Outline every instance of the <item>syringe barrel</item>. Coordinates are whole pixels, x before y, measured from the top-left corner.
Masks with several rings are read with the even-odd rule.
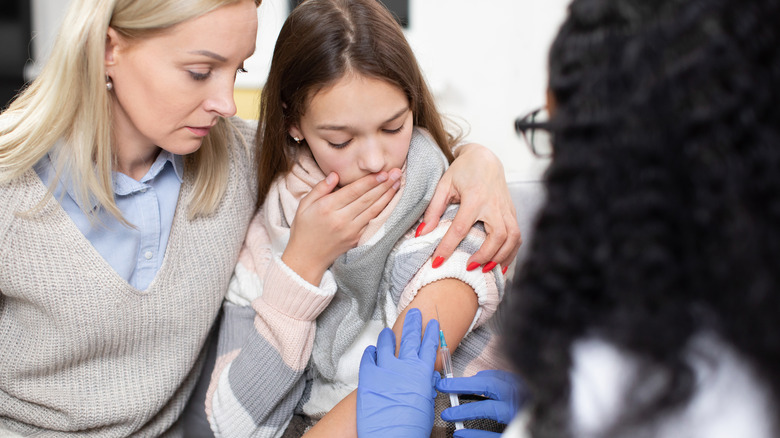
[[[453,377],[453,374],[451,361],[451,357],[449,353],[449,349],[446,347],[440,348],[440,350],[442,361],[442,370],[444,371],[445,377],[449,378]]]

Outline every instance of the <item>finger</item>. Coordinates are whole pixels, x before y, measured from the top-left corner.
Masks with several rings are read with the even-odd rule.
[[[421,360],[432,367],[434,366],[436,359],[438,347],[439,324],[436,319],[429,320],[424,333],[419,355]]]
[[[474,377],[485,380],[485,395],[492,399],[510,402],[516,404],[521,403],[526,397],[526,390],[520,377],[514,373],[502,370],[484,370],[477,373]]]
[[[451,256],[457,246],[466,236],[473,225],[477,220],[472,211],[467,211],[462,208],[458,210],[449,228],[443,237],[433,254],[431,259],[435,259],[440,256],[445,260]],[[469,259],[473,261],[478,261],[473,256]],[[479,263],[484,263],[487,259]]]
[[[510,372],[502,370],[494,369],[488,369],[477,372],[474,376],[475,377],[485,378],[490,379],[494,379],[509,383],[513,385],[516,385],[518,381],[518,377],[514,374]]]
[[[342,187],[332,195],[332,200],[334,209],[342,209],[351,205],[362,198],[364,202],[368,202],[366,205],[369,205],[383,193],[392,187],[393,183],[389,182],[388,172],[379,172],[381,173],[367,175],[353,182]],[[364,196],[373,192],[373,198],[370,202]]]
[[[354,212],[349,214],[355,215],[354,220],[355,223],[365,226],[373,219],[377,217],[389,204],[397,193],[397,189],[391,189],[383,192],[380,197],[367,207],[361,211],[360,207],[356,207]],[[366,202],[370,200],[366,198]]]
[[[474,217],[473,222],[482,221],[486,234],[486,238],[479,250],[474,253],[469,259],[468,264],[475,262],[482,264],[492,261],[499,261],[496,257],[497,252],[507,240],[508,230],[508,226],[516,226],[516,221],[507,224],[499,208],[484,208],[480,211],[473,211]],[[467,205],[463,204],[460,208],[458,212],[465,211]],[[457,220],[457,214],[455,219]]]
[[[379,334],[377,342],[377,364],[380,366],[385,366],[395,359],[395,335],[391,329],[385,328]]]
[[[492,398],[499,398],[492,383],[494,379],[481,377],[477,375],[470,377],[456,377],[443,379],[437,384],[437,389],[441,392],[460,394],[472,394]]]
[[[500,438],[501,434],[499,433],[480,430],[470,429],[462,429],[454,431],[453,438]]]
[[[418,358],[421,343],[422,317],[419,309],[413,308],[407,312],[404,321],[402,331],[402,336],[399,351],[399,359],[412,358]]]
[[[497,260],[496,256],[498,251],[506,241],[507,235],[505,224],[501,221],[498,226],[492,226],[488,225],[488,222],[484,222],[487,235],[479,250],[472,254],[467,263],[468,264],[475,262],[482,264]]]
[[[451,198],[450,191],[449,179],[442,178],[438,184],[431,200],[424,214],[423,219],[424,226],[419,231],[419,235],[424,235],[436,228],[442,215],[443,215],[448,205]]]
[[[340,192],[347,188],[353,189],[352,185],[357,185],[351,192],[349,192],[338,200],[339,207],[350,220],[355,220],[367,210],[372,209],[373,213],[369,219],[373,219],[377,215],[385,208],[397,191],[401,174],[400,169],[394,169],[389,172],[382,172],[387,179],[383,182],[366,190],[360,191],[364,184],[357,184],[368,178],[368,182],[364,183],[369,185],[371,177],[370,175],[341,188]]]
[[[491,419],[506,424],[515,414],[512,410],[512,404],[491,400],[484,400],[464,404],[448,408],[441,412],[441,416],[442,420],[450,422],[480,419]]]
[[[486,241],[482,246],[472,257],[483,257],[497,262],[502,266],[507,266],[513,262],[522,243],[522,236],[515,216],[511,214],[504,214],[501,231],[489,227],[487,222],[485,222],[485,228],[488,234]],[[491,256],[489,253],[492,249],[486,245],[494,243],[499,246]]]
[[[508,229],[508,236],[503,246],[499,250],[495,257],[502,267],[507,267],[516,259],[518,252],[523,242],[521,233],[519,227]]]
[[[435,370],[432,371],[431,390],[432,390],[431,394],[431,398],[435,399],[437,396],[436,385],[441,378],[441,376],[439,372]]]
[[[375,346],[369,345],[364,351],[361,359],[360,366],[361,371],[365,366],[375,366],[377,358],[377,350]]]
[[[315,185],[312,189],[301,201],[299,205],[299,209],[304,209],[326,195],[333,192],[338,183],[339,179],[338,174],[331,172],[326,178]]]

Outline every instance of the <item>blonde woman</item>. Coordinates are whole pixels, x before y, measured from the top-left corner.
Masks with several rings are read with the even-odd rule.
[[[0,117],[0,301],[0,434],[135,436],[181,435],[179,419],[203,365],[202,351],[222,301],[257,199],[254,160],[255,126],[232,117],[236,110],[232,95],[235,76],[255,48],[258,0],[72,0],[51,57],[41,74]],[[475,257],[481,263],[512,258],[520,242],[500,163],[481,146],[466,147],[440,186],[439,202],[430,209],[430,227],[450,196],[462,198],[461,221],[485,220],[493,237]],[[320,190],[312,201],[323,203],[323,217],[338,206],[367,222],[371,212],[381,210],[393,195],[393,181],[382,174],[368,176],[336,192]],[[460,237],[455,232],[448,240],[457,244]]]

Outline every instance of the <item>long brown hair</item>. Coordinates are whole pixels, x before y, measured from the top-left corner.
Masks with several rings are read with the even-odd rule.
[[[444,124],[413,53],[398,24],[386,8],[376,0],[307,0],[294,9],[284,24],[277,40],[268,79],[261,96],[260,111],[261,128],[257,133],[258,206],[262,205],[273,180],[290,169],[292,163],[290,153],[297,146],[288,134],[289,127],[298,123],[313,95],[352,72],[382,80],[397,86],[407,95],[414,117],[413,124],[428,130],[450,162],[454,159],[451,150],[457,138],[445,130]]]

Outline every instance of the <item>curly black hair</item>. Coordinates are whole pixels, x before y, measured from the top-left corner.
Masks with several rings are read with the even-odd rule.
[[[737,350],[771,390],[776,404],[780,395],[780,161],[780,2],[771,0],[574,0],[550,52],[550,89],[556,104],[552,119],[554,158],[545,176],[547,202],[539,213],[527,262],[521,268],[509,298],[507,351],[534,395],[532,433],[537,437],[569,435],[569,377],[573,342],[588,337],[599,337],[667,371],[672,378],[655,399],[641,406],[628,406],[623,432],[687,402],[695,391],[691,370],[681,357],[692,338],[702,332],[713,333]]]

